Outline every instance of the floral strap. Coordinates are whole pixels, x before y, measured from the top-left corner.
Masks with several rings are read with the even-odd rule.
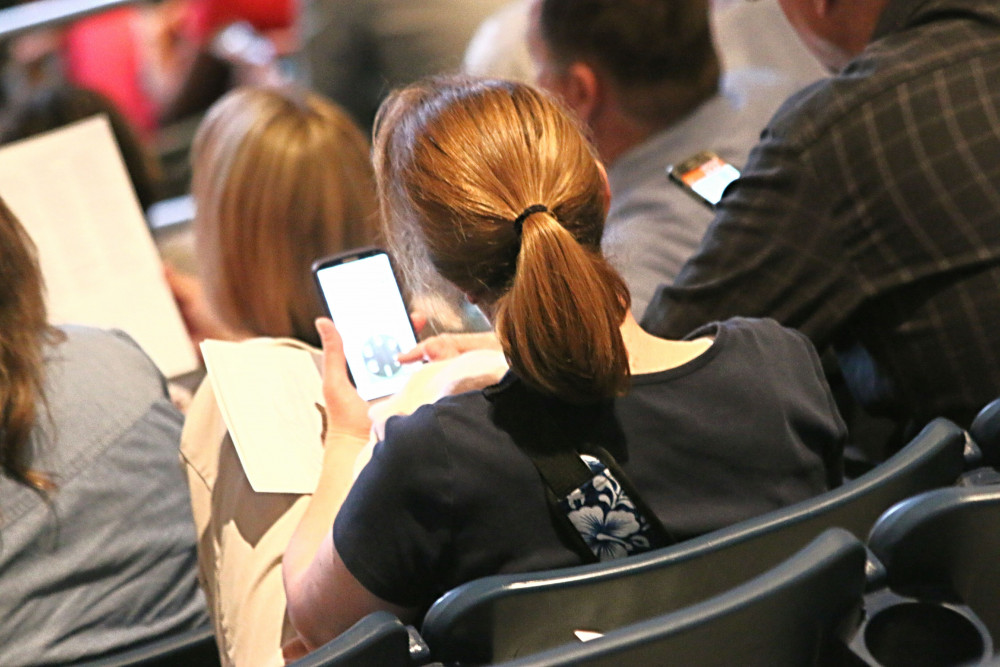
[[[640,498],[623,471],[619,468],[611,455],[601,448],[590,448],[591,453],[583,454],[571,451],[531,457],[547,486],[550,509],[565,539],[589,561],[603,561],[635,554],[669,545],[675,542],[653,513]]]
[[[601,442],[611,442],[614,436],[590,427],[615,418],[606,414],[612,407],[610,402],[584,406],[569,405],[532,389],[510,372],[500,383],[484,390],[484,394],[493,405],[491,417],[498,426],[507,432],[522,452],[530,458],[543,482],[554,526],[564,544],[574,550],[586,562],[595,562],[667,546],[676,542],[641,497],[613,456],[603,448],[590,443],[596,433]]]

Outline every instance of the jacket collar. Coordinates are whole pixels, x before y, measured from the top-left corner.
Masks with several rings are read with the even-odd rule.
[[[995,3],[978,0],[891,0],[886,7],[881,16],[872,39],[873,41],[904,29],[944,15],[964,15],[977,17],[984,21],[1000,25],[1000,8]]]

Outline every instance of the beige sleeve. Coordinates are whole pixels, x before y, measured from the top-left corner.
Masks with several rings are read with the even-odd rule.
[[[187,416],[181,442],[181,460],[189,482],[194,520],[198,535],[199,575],[208,602],[223,665],[283,665],[281,645],[295,636],[285,613],[286,604],[281,569],[282,555],[308,503],[308,496],[254,492],[247,479],[217,406],[210,382],[206,380],[196,393]]]

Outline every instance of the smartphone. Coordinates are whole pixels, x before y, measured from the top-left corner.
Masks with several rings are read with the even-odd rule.
[[[399,364],[397,355],[417,345],[416,336],[388,255],[385,251],[377,248],[361,248],[322,259],[313,264],[312,271],[327,311],[341,335],[350,376],[362,398],[369,401],[396,393],[421,364]]]
[[[712,151],[702,151],[675,165],[667,166],[668,177],[683,188],[690,194],[714,209],[720,200],[725,189],[730,183],[740,176],[740,171]]]

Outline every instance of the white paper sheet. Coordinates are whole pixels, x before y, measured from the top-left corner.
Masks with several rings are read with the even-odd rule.
[[[273,340],[259,339],[238,343],[208,340],[201,344],[202,353],[221,413],[228,428],[245,473],[253,489],[258,492],[289,493],[313,493],[318,482],[323,458],[321,413],[317,406],[323,404],[321,378],[317,365],[317,354],[302,347],[275,344]]]
[[[100,116],[0,148],[0,192],[38,246],[41,268],[46,283],[49,318],[53,324],[72,323],[125,330],[143,347],[167,377],[177,377],[198,368],[198,362],[181,317],[163,275],[161,263],[106,117]]]

